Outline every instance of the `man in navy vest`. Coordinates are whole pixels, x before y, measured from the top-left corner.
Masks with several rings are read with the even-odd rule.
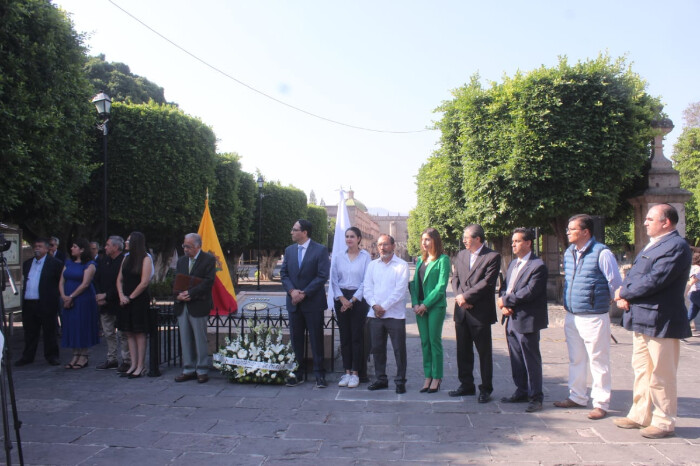
[[[633,332],[633,348],[632,365],[634,372],[633,399],[632,406],[626,417],[613,419],[618,427],[629,429],[639,428],[643,437],[655,439],[674,435],[677,412],[677,371],[680,353],[680,340],[691,336],[684,296],[685,286],[689,273],[692,255],[689,246],[676,229],[679,217],[675,208],[668,204],[659,204],[650,208],[644,223],[650,242],[637,256],[622,285],[615,293],[616,305],[625,311],[623,315],[623,327]]]
[[[588,419],[597,420],[605,417],[609,408],[611,391],[610,350],[611,335],[609,309],[615,291],[622,282],[614,255],[605,245],[596,241],[593,235],[593,219],[588,215],[580,214],[569,218],[567,235],[570,245],[565,252],[564,257],[565,283],[564,288],[564,306],[567,312],[565,323],[565,333],[569,357],[569,398],[554,403],[555,407],[566,408],[586,407],[588,401],[587,390],[587,376],[589,367],[592,375],[591,397],[593,408],[588,415]]]

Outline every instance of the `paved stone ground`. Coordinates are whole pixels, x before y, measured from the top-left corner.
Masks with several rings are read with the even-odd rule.
[[[545,409],[537,414],[525,414],[523,405],[506,405],[496,401],[479,405],[474,397],[450,398],[446,391],[457,386],[452,317],[449,312],[444,327],[446,377],[441,391],[435,394],[418,394],[422,381],[419,341],[414,317],[408,319],[409,376],[406,395],[396,395],[393,390],[368,392],[365,384],[355,389],[339,389],[334,383],[341,374],[330,374],[328,389],[315,389],[310,382],[295,388],[232,384],[214,371],[208,384],[172,382],[180,370],[163,366],[161,377],[129,380],[116,377],[115,371],[97,371],[93,368],[104,358],[104,344],[93,348],[89,367],[80,371],[47,366],[40,358],[32,365],[13,369],[25,463],[53,465],[182,465],[365,464],[600,464],[700,464],[700,337],[682,344],[679,383],[679,418],[676,437],[654,441],[642,438],[638,431],[617,429],[609,418],[595,422],[586,419],[587,410],[565,410],[552,407],[552,402],[567,397],[567,354],[562,325],[563,309],[550,304],[551,327],[542,332],[545,385]],[[624,415],[631,404],[631,339],[629,333],[616,325],[612,330],[619,343],[612,346],[613,384],[611,416]],[[500,324],[494,325],[495,401],[513,392],[505,339]],[[13,340],[15,360],[22,346],[21,329]],[[15,447],[12,462],[18,464]]]

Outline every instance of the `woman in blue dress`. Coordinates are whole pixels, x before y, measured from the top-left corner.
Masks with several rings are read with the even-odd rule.
[[[66,260],[62,275],[60,280],[59,289],[63,303],[62,320],[62,336],[61,347],[73,348],[73,358],[64,368],[69,369],[82,369],[88,365],[88,348],[99,343],[98,328],[98,309],[92,282],[96,269],[96,262],[92,260],[88,240],[80,238],[76,240],[71,247],[71,259]]]

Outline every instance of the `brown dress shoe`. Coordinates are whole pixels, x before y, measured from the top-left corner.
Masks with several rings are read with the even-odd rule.
[[[183,373],[180,375],[174,378],[175,382],[183,382],[191,380],[194,380],[198,378],[197,374],[193,372],[194,373],[187,374]]]
[[[651,439],[660,439],[676,435],[674,431],[666,431],[661,429],[654,426],[649,426],[642,429],[640,432],[643,437]]]
[[[209,378],[207,374],[200,374],[202,375],[197,375],[197,380],[199,384],[208,382]]]
[[[588,417],[589,419],[594,420],[599,420],[604,418],[607,414],[607,412],[601,408],[595,408],[589,412]]]
[[[565,400],[561,401],[557,401],[553,403],[555,407],[564,408],[582,408],[586,406],[582,405],[581,405],[575,402],[569,398]]]
[[[618,427],[625,429],[636,429],[634,428],[640,429],[645,427],[639,424],[632,420],[626,417],[621,418],[617,418],[613,419],[613,423]]]

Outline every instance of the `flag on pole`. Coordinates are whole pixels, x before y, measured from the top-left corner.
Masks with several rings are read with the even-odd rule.
[[[211,310],[211,315],[232,313],[237,311],[237,301],[230,274],[218,239],[210,212],[208,202],[208,191],[205,203],[205,209],[200,224],[198,232],[202,239],[202,250],[211,254],[216,258],[216,277],[212,290],[212,294],[214,309]]]
[[[351,227],[347,208],[345,200],[345,193],[341,188],[340,193],[340,197],[337,210],[335,230],[332,250],[331,263],[331,269],[332,271],[337,257],[340,256],[346,252],[347,248],[345,241],[345,233],[348,228]],[[329,286],[327,297],[328,308],[333,310],[335,297],[332,286]]]

